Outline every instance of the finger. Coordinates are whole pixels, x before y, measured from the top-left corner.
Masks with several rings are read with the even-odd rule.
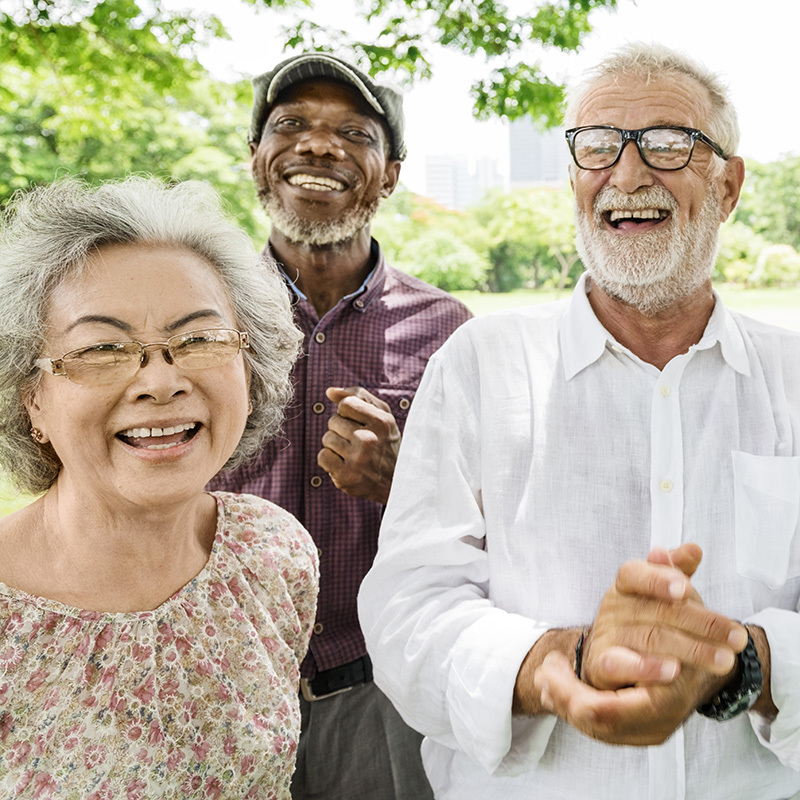
[[[669,552],[673,565],[689,577],[692,577],[701,562],[703,555],[702,549],[697,545],[693,543],[686,543]]]
[[[346,459],[351,448],[351,443],[349,439],[345,438],[334,431],[329,429],[323,436],[321,441],[324,449],[330,450],[343,460]]]
[[[680,661],[670,657],[659,657],[647,654],[644,655],[624,647],[613,646],[607,649],[593,662],[591,669],[591,684],[597,689],[614,689],[626,686],[672,682],[680,673]]]
[[[317,458],[317,462],[318,466],[331,476],[335,484],[339,474],[345,466],[344,460],[335,452],[327,447],[323,447],[318,453]]]
[[[578,680],[567,657],[556,651],[551,651],[545,658],[534,674],[534,685],[540,694],[540,701],[544,709],[556,715],[589,736],[611,742],[618,741],[624,736],[623,723],[628,720],[645,719],[652,711],[652,700],[647,688],[641,687],[624,688],[617,691],[603,691],[592,688]]]
[[[338,405],[347,398],[357,398],[386,412],[391,412],[390,408],[386,402],[371,393],[363,387],[359,386],[353,386],[351,387],[329,387],[326,391],[326,395],[330,400]]]
[[[336,414],[329,418],[327,425],[329,431],[334,433],[344,440],[352,442],[357,431],[363,430],[364,426],[358,423],[344,417],[338,414]]]
[[[623,564],[618,571],[615,585],[618,591],[624,594],[644,596],[663,601],[674,601],[685,600],[691,595],[692,589],[690,580],[679,570],[671,566],[661,563],[653,563],[649,561],[629,561]],[[666,555],[666,551],[651,551],[657,558],[660,552]]]

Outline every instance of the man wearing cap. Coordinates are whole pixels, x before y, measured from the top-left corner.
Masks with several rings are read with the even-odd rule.
[[[369,228],[380,201],[394,191],[405,154],[402,96],[393,88],[376,82],[354,66],[328,54],[308,53],[287,59],[253,81],[254,101],[250,132],[251,166],[258,194],[273,224],[265,253],[278,261],[294,300],[296,321],[305,334],[304,355],[294,369],[295,400],[287,410],[284,435],[273,441],[250,463],[215,480],[214,487],[264,496],[293,513],[311,531],[320,552],[321,584],[317,617],[309,653],[301,668],[302,731],[292,797],[418,800],[432,796],[419,760],[420,735],[408,728],[375,684],[356,613],[356,593],[375,555],[379,525],[391,483],[403,425],[428,358],[470,314],[464,306],[445,293],[389,266]]]

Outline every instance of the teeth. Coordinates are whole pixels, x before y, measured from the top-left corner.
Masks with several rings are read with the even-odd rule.
[[[330,178],[310,175],[306,174],[297,174],[288,178],[288,182],[292,185],[316,191],[326,191],[335,190],[340,191],[346,188],[344,184],[336,180]]]
[[[662,219],[669,215],[667,211],[662,209],[649,208],[645,209],[611,210],[609,216],[610,221],[613,222],[622,219]]]
[[[194,429],[198,423],[192,422],[164,428],[136,428],[123,431],[121,435],[128,438],[144,438],[166,436],[185,431]],[[154,447],[162,448],[170,445],[155,445]]]

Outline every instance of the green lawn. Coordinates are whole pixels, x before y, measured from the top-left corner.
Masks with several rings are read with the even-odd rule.
[[[725,287],[716,287],[729,307],[756,318],[796,330],[800,330],[800,289],[776,289],[744,290]],[[460,299],[477,315],[497,310],[551,301],[569,296],[570,292],[541,291],[521,289],[513,292],[505,293],[455,292],[454,295]],[[30,497],[20,496],[0,477],[0,518],[30,502]]]

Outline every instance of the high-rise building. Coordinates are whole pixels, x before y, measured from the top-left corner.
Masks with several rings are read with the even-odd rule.
[[[511,189],[545,185],[562,185],[568,178],[568,168],[571,158],[564,135],[564,128],[555,128],[543,131],[537,128],[530,116],[511,121],[509,128],[509,177]]]
[[[426,179],[426,195],[432,198],[446,208],[461,210],[480,201],[488,189],[503,185],[503,178],[499,171],[497,159],[480,158],[471,166],[467,156],[432,155],[425,159]]]

